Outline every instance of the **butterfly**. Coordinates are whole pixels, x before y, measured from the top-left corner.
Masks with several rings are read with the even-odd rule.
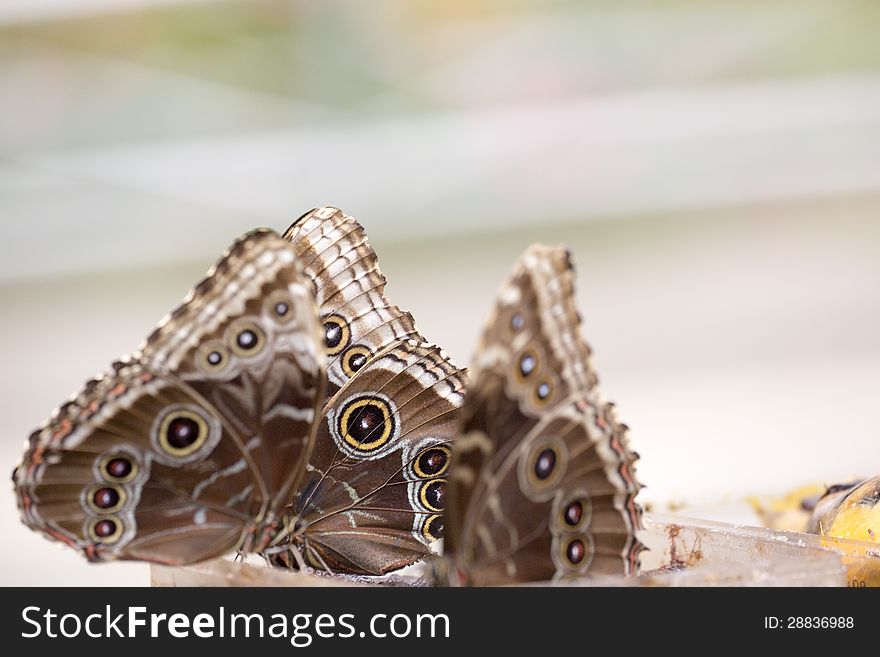
[[[133,559],[168,564],[189,564],[236,551],[288,556],[292,564],[348,573],[383,574],[426,556],[436,536],[431,529],[444,503],[445,481],[442,476],[454,431],[454,417],[462,402],[465,375],[440,348],[424,342],[409,314],[390,304],[384,294],[385,279],[360,224],[335,208],[321,208],[305,214],[282,236],[264,228],[243,236],[133,354],[114,363],[110,372],[94,379],[30,436],[24,457],[12,476],[24,524],[83,552],[89,560]]]
[[[633,467],[638,457],[628,446],[627,427],[618,421],[613,405],[604,401],[598,389],[589,348],[580,336],[580,318],[574,304],[574,271],[567,249],[533,245],[520,257],[509,279],[504,283],[471,364],[470,381],[461,411],[451,457],[444,543],[445,560],[437,569],[442,582],[475,585],[498,585],[532,581],[550,581],[597,574],[635,574],[643,546],[637,538],[642,512],[635,499],[640,487]]]

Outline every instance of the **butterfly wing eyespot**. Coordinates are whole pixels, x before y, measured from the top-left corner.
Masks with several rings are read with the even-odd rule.
[[[555,469],[558,458],[556,451],[551,447],[546,447],[538,454],[534,461],[534,465],[532,471],[536,479],[542,481],[551,477]]]
[[[519,333],[523,328],[525,324],[525,320],[523,314],[519,312],[515,312],[511,315],[509,323],[510,329],[513,333]]]
[[[545,406],[551,402],[555,388],[554,382],[549,377],[545,377],[538,382],[534,387],[532,393],[532,401],[538,406]]]
[[[445,509],[446,486],[446,480],[441,478],[425,482],[421,487],[419,491],[419,500],[421,504],[426,510],[434,512],[441,512]]]
[[[201,369],[209,374],[215,374],[224,371],[229,363],[230,359],[228,350],[224,344],[218,340],[211,340],[200,347],[196,356],[196,361]]]
[[[375,452],[386,445],[394,432],[395,426],[392,410],[388,402],[382,399],[368,396],[350,402],[342,408],[337,426],[337,432],[352,450],[367,453]]]
[[[367,347],[357,345],[348,349],[342,357],[342,368],[345,374],[350,378],[352,377],[367,364],[373,354]]]
[[[519,357],[516,362],[515,374],[518,381],[523,382],[531,376],[540,366],[540,360],[538,354],[533,350],[527,348]]]
[[[588,571],[592,562],[595,551],[593,538],[589,534],[579,533],[571,533],[555,537],[553,543],[553,559],[561,576],[582,574]]]
[[[519,459],[519,473],[522,490],[532,499],[538,501],[544,501],[552,498],[567,469],[568,453],[564,442],[554,437],[547,437],[534,441],[528,449],[524,450]]]
[[[328,355],[333,356],[340,353],[348,347],[351,336],[351,332],[348,322],[340,316],[336,314],[327,315],[323,320],[323,327],[325,344]]]
[[[433,446],[425,449],[420,452],[413,461],[412,468],[415,475],[420,479],[427,479],[441,476],[448,470],[450,458],[450,448],[442,446]]]
[[[554,505],[554,521],[553,530],[558,533],[583,532],[590,524],[592,517],[592,504],[588,493],[584,490],[578,490],[560,498]]]
[[[103,516],[89,519],[86,524],[86,533],[93,542],[108,545],[115,543],[121,538],[125,526],[117,516]]]
[[[274,321],[279,324],[287,324],[294,320],[295,314],[293,297],[285,290],[277,290],[268,296],[264,304],[264,313]]]
[[[436,513],[425,518],[422,524],[421,530],[422,534],[429,543],[443,538],[444,528],[443,516]]]
[[[101,457],[98,462],[97,468],[100,479],[113,483],[122,484],[127,483],[135,479],[139,473],[139,467],[137,461],[133,459],[130,455],[123,453],[113,453]]]
[[[248,320],[241,320],[233,323],[227,330],[226,342],[233,353],[242,358],[252,358],[262,353],[266,345],[266,335],[262,328],[252,321]]]
[[[163,453],[177,459],[184,459],[188,461],[198,457],[200,451],[208,442],[215,443],[219,438],[219,428],[216,418],[206,418],[202,411],[193,405],[179,405],[167,409],[164,414],[159,416],[154,424],[154,428],[152,437],[155,446]]]
[[[84,498],[86,510],[100,514],[108,514],[117,512],[125,506],[127,499],[127,494],[125,490],[122,486],[114,484],[105,484],[104,483],[94,485],[86,489]]]

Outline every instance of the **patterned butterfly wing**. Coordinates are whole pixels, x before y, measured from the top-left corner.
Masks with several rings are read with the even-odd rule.
[[[456,367],[439,347],[408,341],[379,352],[327,403],[308,470],[309,476],[294,502],[295,534],[292,545],[314,566],[336,572],[380,575],[412,563],[428,554],[430,543],[442,537],[444,505],[450,441],[455,431],[456,416],[463,400],[464,372]]]
[[[296,484],[297,463],[303,471],[315,415],[323,397],[322,348],[317,311],[288,243],[269,231],[260,231],[239,240],[209,274],[147,340],[138,354],[114,365],[114,372],[93,380],[32,436],[22,462],[13,475],[23,521],[34,529],[83,551],[90,560],[134,559],[176,564],[195,562],[254,544]]]
[[[355,219],[332,207],[324,207],[307,212],[291,226],[284,235],[292,244],[307,276],[313,280],[328,354],[327,372],[328,380],[327,397],[331,396],[363,367],[370,358],[384,349],[408,339],[426,342],[417,330],[412,316],[389,302],[384,293],[386,280],[379,267],[377,258],[362,227]]]
[[[498,296],[498,302],[478,348],[452,454],[445,545],[453,578],[482,585],[557,579],[587,574],[635,572],[642,547],[635,535],[640,526],[641,511],[634,498],[639,489],[633,466],[637,456],[628,449],[625,426],[617,421],[613,407],[602,399],[590,361],[590,351],[580,336],[580,319],[574,305],[572,265],[567,250],[534,245],[523,254]]]

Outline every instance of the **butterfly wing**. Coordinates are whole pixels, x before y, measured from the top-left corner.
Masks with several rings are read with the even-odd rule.
[[[429,544],[442,537],[445,494],[450,442],[455,432],[455,417],[463,399],[464,371],[457,368],[439,347],[408,341],[381,351],[344,385],[325,406],[314,451],[307,469],[309,476],[293,504],[299,530],[299,545],[311,565],[337,572],[380,575],[407,565],[429,554]]]
[[[379,267],[377,258],[362,227],[355,219],[332,207],[324,207],[310,211],[298,219],[283,235],[293,246],[307,276],[313,280],[328,354],[327,370],[328,384],[327,396],[331,396],[363,367],[370,358],[384,349],[408,339],[426,342],[417,330],[412,316],[389,302],[384,293],[386,280]]]
[[[272,517],[296,482],[296,464],[306,460],[313,421],[323,397],[322,349],[317,311],[288,243],[269,231],[258,231],[238,241],[200,284],[146,341],[138,355],[115,364],[113,373],[94,379],[32,436],[22,462],[13,475],[23,522],[33,528],[83,551],[92,560],[120,558],[179,564],[205,560],[241,546]]]
[[[116,373],[90,381],[76,399],[63,406],[48,425],[31,436],[28,449],[14,477],[22,519],[28,526],[82,551],[90,560],[137,559],[167,563],[187,563],[220,554],[238,545],[249,522],[265,509],[254,465],[246,461],[237,436],[231,435],[204,401],[135,361],[119,365]],[[212,472],[223,475],[223,487],[211,478]],[[252,493],[236,497],[232,490]],[[183,435],[189,430],[193,443]]]
[[[524,581],[538,581],[596,573],[634,572],[641,547],[635,535],[642,514],[634,498],[639,488],[634,471],[635,454],[628,449],[625,426],[617,421],[613,407],[602,399],[590,361],[590,350],[580,336],[580,319],[574,305],[572,268],[568,251],[536,245],[527,250],[499,294],[497,305],[476,353],[471,380],[459,420],[458,435],[453,449],[444,548],[455,571],[474,584],[499,584]]]
[[[412,316],[389,302],[384,292],[386,281],[364,231],[356,220],[331,206],[310,211],[295,222],[284,235],[293,245],[306,273],[314,282],[327,352],[328,397],[305,482],[299,489],[292,510],[294,528],[291,543],[313,566],[338,572],[381,574],[411,563],[429,553],[428,545],[442,534],[442,508],[450,443],[454,434],[454,412],[461,405],[464,375],[439,348],[428,345],[416,329]],[[277,560],[289,564],[290,554],[281,554]],[[421,455],[424,468],[413,466]],[[361,430],[360,438],[351,437]]]

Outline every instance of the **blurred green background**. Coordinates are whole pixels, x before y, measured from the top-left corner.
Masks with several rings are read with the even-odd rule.
[[[0,298],[3,306],[0,465],[11,472],[27,434],[88,377],[137,344],[238,234],[260,224],[280,230],[314,205],[334,204],[362,220],[380,257],[393,301],[413,312],[423,333],[466,364],[497,288],[519,253],[533,240],[571,245],[579,269],[579,302],[606,396],[615,401],[640,453],[645,502],[707,505],[700,514],[744,495],[880,472],[880,51],[880,4],[872,1],[751,0],[634,2],[422,1],[0,0]],[[146,567],[134,564],[95,567],[21,527],[9,487],[0,498],[2,584],[146,584]]]

